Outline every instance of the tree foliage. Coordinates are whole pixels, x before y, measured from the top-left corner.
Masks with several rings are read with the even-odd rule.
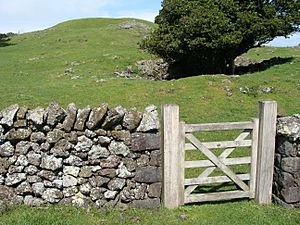
[[[233,62],[236,57],[246,52],[250,49],[258,45],[269,42],[278,36],[286,36],[294,32],[300,31],[299,27],[300,23],[300,0],[164,0],[159,14],[154,21],[159,26],[141,43],[141,47],[161,57],[171,63],[173,69],[182,74],[190,75],[208,73],[224,73],[229,74],[233,72]]]

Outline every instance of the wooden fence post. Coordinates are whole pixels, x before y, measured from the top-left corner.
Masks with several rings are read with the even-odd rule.
[[[171,104],[169,105],[162,105],[162,136],[163,162],[163,202],[165,207],[170,209],[175,208],[183,204],[184,202],[184,154],[183,156],[184,147],[182,150],[182,137],[183,125],[179,121],[179,106]]]
[[[260,204],[270,204],[272,197],[272,186],[274,166],[275,143],[276,129],[277,107],[276,101],[259,101],[259,129],[258,150],[257,169],[256,188],[255,197],[256,201]]]

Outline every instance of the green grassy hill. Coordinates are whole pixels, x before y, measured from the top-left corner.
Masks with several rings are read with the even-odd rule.
[[[121,28],[123,24],[133,23],[132,19],[82,19],[62,23],[42,31],[22,34],[15,36],[8,42],[0,45],[0,94],[0,109],[12,104],[17,103],[31,107],[42,106],[47,106],[50,101],[55,100],[64,106],[73,101],[80,107],[88,105],[95,106],[107,101],[112,107],[120,104],[126,107],[138,107],[141,111],[146,105],[153,104],[158,106],[164,103],[176,103],[180,105],[181,119],[189,123],[232,121],[248,120],[256,115],[259,100],[269,99],[278,100],[280,114],[300,113],[300,47],[288,48],[278,48],[264,47],[251,50],[245,55],[260,61],[265,60],[253,73],[246,73],[240,76],[228,76],[222,75],[198,76],[169,81],[154,81],[142,79],[132,79],[116,78],[112,72],[125,70],[130,65],[137,72],[134,65],[137,60],[153,58],[154,57],[138,49],[137,44],[149,31],[140,26],[128,29]],[[259,206],[251,201],[240,201],[223,204],[211,204],[186,206],[176,210],[143,211],[137,210],[100,212],[58,206],[47,209],[19,207],[8,212],[0,213],[0,224],[130,224],[135,223],[150,224],[299,224],[299,211],[282,209],[274,206],[266,207]],[[177,216],[181,213],[188,214],[188,220],[183,220]],[[204,136],[204,138],[215,139],[221,136],[217,134]],[[133,20],[148,26],[153,27],[154,24],[139,20]],[[246,94],[239,90],[246,90]]]
[[[46,106],[50,101],[55,100],[65,106],[70,102],[75,102],[78,106],[97,105],[103,102],[107,102],[111,105],[122,104],[127,107],[138,106],[140,109],[149,104],[159,104],[174,102],[180,105],[182,118],[190,122],[238,120],[252,117],[256,115],[257,101],[261,99],[273,99],[278,101],[280,109],[283,113],[290,114],[299,112],[300,106],[299,96],[300,70],[300,47],[288,48],[272,48],[268,47],[258,48],[250,51],[247,56],[260,60],[266,60],[276,57],[289,58],[288,62],[276,64],[264,71],[246,74],[239,77],[228,77],[223,75],[207,76],[199,76],[171,81],[157,81],[115,78],[112,72],[123,70],[128,66],[133,66],[137,60],[146,59],[154,57],[138,49],[137,44],[149,31],[139,27],[128,29],[124,29],[119,26],[133,19],[82,19],[64,22],[46,30],[19,35],[12,38],[6,47],[0,47],[0,109],[12,103],[26,104],[32,107],[39,105]],[[259,91],[264,87],[274,87],[273,92],[265,94]],[[249,93],[244,94],[239,91],[239,87],[249,87]],[[155,25],[146,21],[133,20],[151,26]],[[228,91],[233,93],[231,97],[226,96]]]

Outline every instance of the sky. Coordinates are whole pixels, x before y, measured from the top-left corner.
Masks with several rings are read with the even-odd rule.
[[[156,15],[158,15],[161,4],[161,0],[0,0],[0,33],[5,33],[9,32],[20,33],[28,32],[45,29],[67,20],[83,18],[105,17],[114,18],[119,18],[126,17],[143,19],[153,22]],[[277,46],[294,46],[300,44],[300,32],[290,38],[277,38],[268,45]]]

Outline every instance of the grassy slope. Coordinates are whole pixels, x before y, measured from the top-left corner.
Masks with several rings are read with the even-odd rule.
[[[24,104],[33,107],[40,105],[45,106],[54,99],[65,106],[70,102],[74,102],[81,107],[88,105],[95,106],[107,101],[112,106],[121,104],[127,107],[137,107],[142,110],[148,104],[178,103],[181,108],[181,118],[190,123],[246,120],[256,116],[257,106],[257,101],[264,99],[273,99],[278,101],[280,112],[286,114],[300,113],[300,48],[272,48],[266,47],[252,50],[246,55],[261,60],[277,57],[293,57],[292,61],[281,65],[275,65],[264,71],[248,74],[235,78],[222,75],[206,76],[199,76],[171,81],[156,81],[133,79],[117,79],[112,75],[114,71],[123,70],[128,66],[133,66],[136,60],[151,58],[151,56],[137,49],[137,42],[147,33],[142,29],[120,29],[119,24],[129,19],[85,19],[66,22],[44,31],[24,34],[15,37],[9,42],[13,45],[0,48],[0,109],[15,103]],[[186,222],[191,224],[201,220],[201,224],[221,224],[223,215],[225,219],[224,224],[291,224],[299,223],[299,211],[291,211],[273,207],[262,208],[251,201],[211,205],[190,206],[184,207],[177,211],[125,211],[125,216],[130,218],[128,223],[138,216],[141,223],[154,215],[165,225],[169,221],[180,222],[176,217],[177,213],[184,212],[192,216]],[[60,224],[59,215],[62,211],[68,215],[83,213],[72,208],[64,209],[54,207],[49,211],[45,212],[41,209],[29,209],[21,208],[2,214],[1,219],[6,224],[21,224],[21,218],[31,224],[37,224],[45,218],[48,223]],[[106,218],[92,212],[84,212],[82,222],[89,221],[87,224],[103,223]],[[264,94],[256,92],[260,86],[271,86],[275,88],[272,93]],[[242,94],[237,88],[246,86],[252,90],[250,94]],[[75,224],[79,217],[66,216],[67,224]],[[220,134],[204,135],[201,139],[220,139]],[[232,89],[233,97],[227,97],[224,89],[227,86]],[[68,68],[72,68],[75,73],[68,75],[63,72]],[[199,171],[195,170],[188,172],[189,177],[196,176]],[[108,213],[109,217],[119,216],[120,211]],[[195,159],[196,155],[192,154],[188,158]],[[232,133],[225,136],[232,137],[237,134]],[[105,82],[95,82],[100,79],[105,79]],[[37,214],[29,219],[28,214]],[[236,216],[231,217],[232,212],[237,212]],[[71,79],[78,75],[81,79]],[[80,65],[74,65],[75,61]]]

